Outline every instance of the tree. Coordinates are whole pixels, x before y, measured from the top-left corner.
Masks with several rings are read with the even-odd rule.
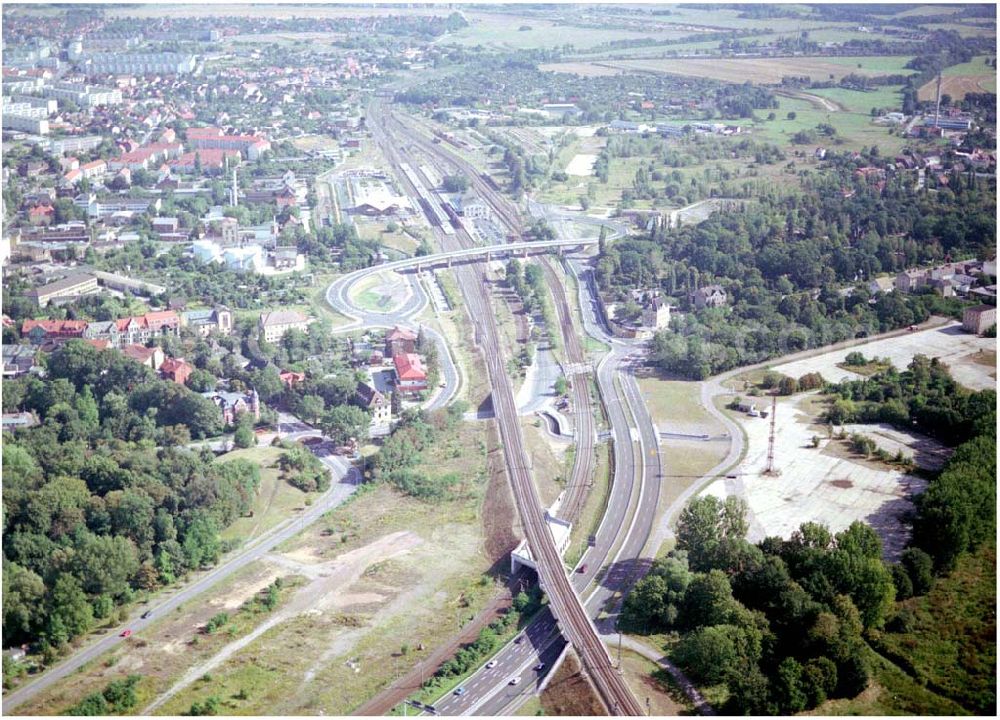
[[[58,577],[47,599],[48,619],[42,636],[52,645],[58,647],[89,630],[93,620],[92,608],[78,580],[70,574],[63,574]]]
[[[236,419],[233,441],[236,448],[248,448],[253,446],[256,442],[256,437],[253,430],[253,416],[248,413],[240,413]]]
[[[685,627],[694,627],[727,623],[738,604],[733,597],[731,586],[726,574],[720,570],[714,569],[705,574],[695,576],[686,589],[683,601],[683,607],[680,619]]]
[[[781,710],[782,714],[792,714],[800,712],[807,707],[808,699],[804,686],[802,666],[792,657],[787,657],[782,660],[777,669],[776,675],[772,688],[776,701]]]
[[[786,396],[795,394],[798,390],[798,384],[795,378],[784,376],[786,377],[782,377],[778,385],[778,391],[780,395]]]
[[[912,585],[912,595],[923,595],[930,591],[934,581],[933,570],[933,559],[928,554],[917,547],[906,548],[901,557],[901,564],[910,580]]]
[[[38,609],[45,598],[46,590],[43,580],[36,573],[6,559],[3,563],[3,624],[5,639],[8,643],[16,643],[32,637],[39,619]]]
[[[314,424],[318,422],[325,412],[326,405],[324,400],[321,396],[313,394],[306,394],[301,397],[298,408],[298,412],[307,423]]]
[[[329,437],[337,444],[344,444],[351,438],[360,438],[366,436],[370,420],[369,415],[361,409],[354,406],[344,405],[339,405],[326,413],[320,425],[324,435]]]
[[[196,392],[208,392],[214,390],[217,382],[215,376],[203,369],[195,369],[189,376],[185,384],[192,390]]]
[[[674,650],[673,658],[695,681],[711,685],[723,681],[729,671],[735,664],[738,658],[736,647],[731,636],[732,626],[719,625],[707,627],[701,627],[685,635]]]
[[[456,193],[465,192],[469,187],[469,181],[467,177],[463,175],[448,175],[443,178],[443,189],[449,193]]]
[[[559,376],[556,380],[554,384],[554,390],[557,395],[565,397],[568,391],[568,382],[564,376]]]
[[[789,111],[786,116],[789,121],[794,121],[797,117],[797,113],[793,111]]]
[[[76,543],[76,551],[72,559],[71,570],[80,581],[83,590],[92,595],[100,596],[105,595],[113,599],[120,600],[128,596],[131,582],[140,568],[135,546],[128,538],[120,536],[94,535],[86,532]]]
[[[748,528],[746,517],[747,510],[745,501],[732,495],[723,501],[713,496],[704,496],[693,499],[683,510],[678,521],[677,542],[678,549],[686,551],[691,568],[700,571],[708,570],[717,566],[719,548],[723,540],[731,540],[744,539]]]

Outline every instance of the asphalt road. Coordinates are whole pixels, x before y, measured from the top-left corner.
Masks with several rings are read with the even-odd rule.
[[[85,664],[95,659],[125,640],[120,633],[129,628],[134,635],[156,622],[167,613],[192,600],[224,579],[263,556],[285,541],[293,537],[329,511],[343,502],[356,490],[361,475],[344,458],[332,454],[322,446],[317,446],[314,451],[320,459],[332,472],[332,486],[302,513],[285,521],[224,560],[221,564],[202,574],[189,584],[167,596],[168,590],[149,604],[137,609],[129,620],[120,626],[106,631],[103,637],[91,642],[62,662],[54,666],[38,678],[3,696],[3,710],[6,714],[41,691],[78,670]],[[139,616],[150,611],[152,616],[144,620]]]

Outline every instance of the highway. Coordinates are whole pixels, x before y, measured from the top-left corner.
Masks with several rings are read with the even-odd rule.
[[[537,564],[540,582],[549,599],[551,609],[564,636],[574,646],[596,689],[612,714],[640,715],[643,710],[614,666],[603,643],[569,580],[543,514],[536,488],[531,476],[530,459],[526,450],[506,368],[505,354],[500,344],[495,314],[492,310],[485,276],[464,265],[456,268],[455,274],[485,360],[493,404],[509,477],[525,535]],[[395,166],[400,164],[398,149],[382,135],[386,126],[384,108],[377,100],[369,106],[368,118],[369,126]],[[471,244],[472,240],[463,230],[451,235],[441,232],[437,236],[443,251],[449,252]],[[428,152],[426,145],[435,146],[398,123],[396,133]],[[478,175],[470,178],[475,185]]]
[[[192,600],[224,579],[270,552],[276,547],[299,533],[329,511],[341,504],[355,491],[360,480],[359,472],[343,458],[332,454],[319,446],[313,450],[332,473],[331,487],[300,515],[288,519],[226,558],[221,564],[202,574],[194,581],[178,589],[171,596],[169,588],[148,604],[136,610],[127,622],[106,631],[103,637],[84,645],[81,649],[34,680],[3,696],[3,709],[6,714],[52,684],[72,674],[85,665],[126,640],[120,634],[127,628],[135,634],[155,623],[166,614]],[[140,615],[150,612],[150,618],[142,619]]]

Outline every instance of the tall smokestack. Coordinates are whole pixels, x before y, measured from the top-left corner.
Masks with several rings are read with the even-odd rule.
[[[238,206],[238,199],[237,176],[237,171],[235,166],[232,171],[232,180],[231,199],[231,203],[234,207]]]
[[[936,98],[935,121],[935,128],[939,128],[940,105],[941,99],[941,84],[942,76],[940,70],[937,77],[936,90]]]

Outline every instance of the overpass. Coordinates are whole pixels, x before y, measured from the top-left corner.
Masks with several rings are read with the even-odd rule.
[[[385,313],[369,313],[355,306],[349,295],[350,288],[365,276],[385,270],[401,270],[414,269],[419,272],[425,268],[443,264],[450,267],[453,261],[483,258],[488,261],[500,256],[519,255],[524,258],[533,251],[542,252],[554,249],[561,251],[566,248],[596,245],[599,241],[595,238],[582,239],[562,239],[522,242],[457,249],[423,256],[416,256],[372,266],[351,272],[336,279],[329,287],[326,294],[327,301],[335,310],[353,319],[353,323],[339,327],[339,331],[351,329],[362,324],[364,319],[368,319],[370,324],[378,325],[385,322]],[[400,312],[401,308],[397,308],[396,313]]]
[[[524,258],[533,250],[545,251],[551,249],[562,249],[569,247],[592,245],[598,244],[597,238],[589,239],[562,239],[511,243],[504,245],[491,245],[466,248],[433,254],[413,257],[381,264],[356,272],[361,274],[365,271],[405,269],[413,267],[419,271],[426,267],[444,263],[450,266],[452,260],[470,258],[485,257],[487,261],[492,260],[494,256],[505,256],[518,253]]]

